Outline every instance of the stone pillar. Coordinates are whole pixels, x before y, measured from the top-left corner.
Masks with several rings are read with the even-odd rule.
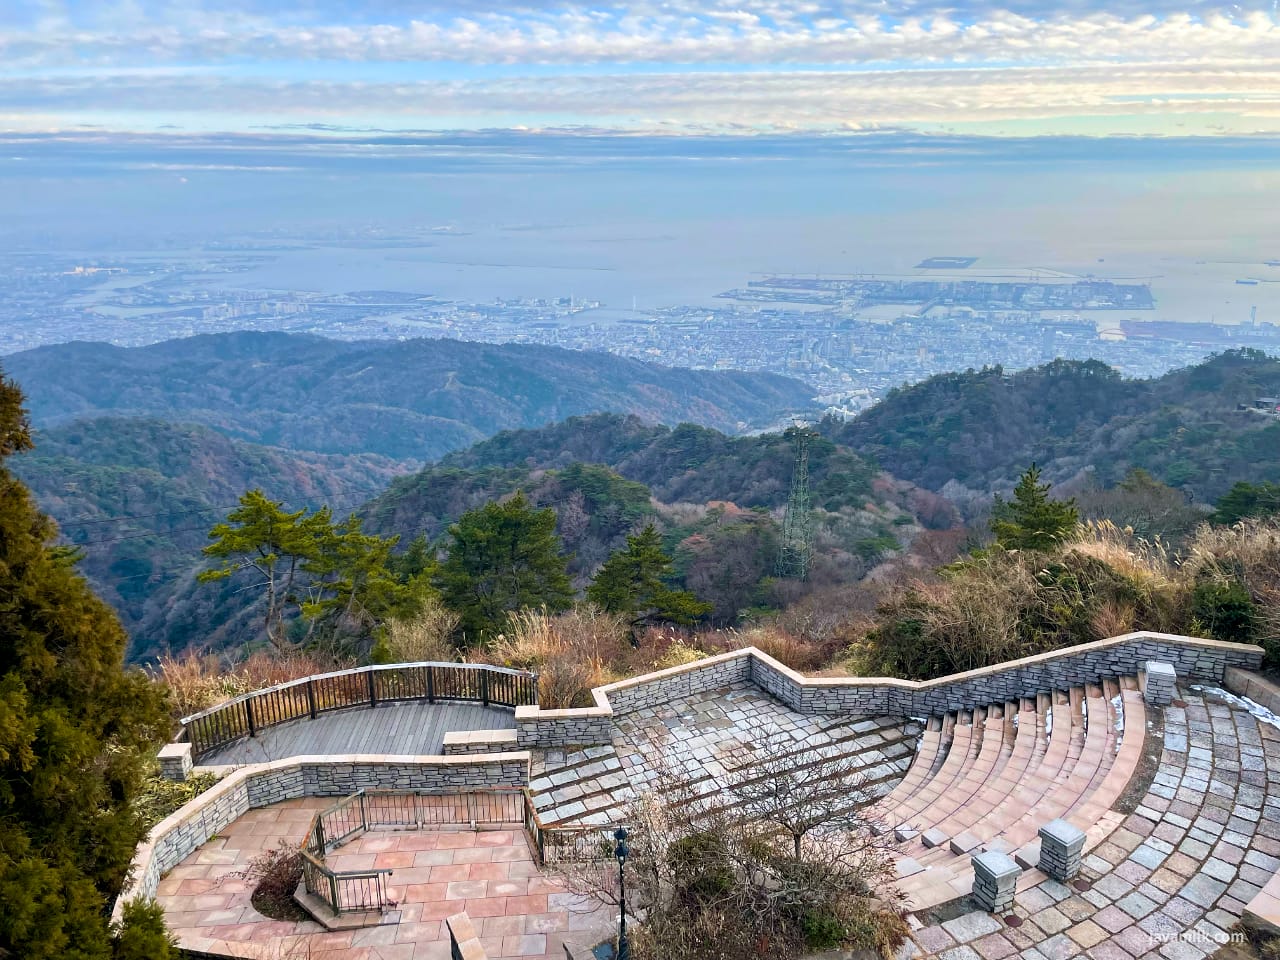
[[[1176,672],[1170,663],[1155,661],[1147,661],[1145,665],[1145,676],[1143,694],[1144,699],[1149,705],[1163,706],[1168,705],[1175,695],[1176,681]]]
[[[1055,879],[1065,883],[1075,877],[1081,869],[1083,848],[1086,837],[1085,833],[1078,828],[1062,819],[1057,819],[1040,828],[1039,835],[1041,843],[1039,865],[1039,869]]]
[[[193,765],[192,756],[192,748],[190,743],[170,743],[163,746],[157,755],[160,766],[160,773],[163,778],[176,781],[184,781],[188,779],[191,773]]]
[[[1008,910],[1012,906],[1021,869],[1006,853],[990,850],[973,856],[972,861],[974,870],[973,895],[979,907],[987,912],[996,913]]]

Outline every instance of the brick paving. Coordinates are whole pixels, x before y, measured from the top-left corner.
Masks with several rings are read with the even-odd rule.
[[[932,956],[989,960],[1090,957],[1096,960],[1201,960],[1227,943],[1245,907],[1280,868],[1280,730],[1259,721],[1244,708],[1195,688],[1182,688],[1179,703],[1164,710],[1163,748],[1158,771],[1140,805],[1085,857],[1082,876],[1092,887],[1082,892],[1029,870],[1011,912],[1023,921],[1016,927],[981,912],[917,929],[900,957]]]
[[[622,715],[615,720],[613,743],[580,749],[535,751],[530,789],[541,819],[547,824],[607,824],[617,817],[620,809],[668,769],[686,775],[699,791],[709,795],[720,791],[720,779],[725,771],[743,762],[743,750],[764,743],[779,745],[799,765],[826,759],[850,757],[858,760],[869,799],[887,792],[903,776],[912,759],[923,724],[886,717],[814,716],[795,712],[753,684],[739,683]]]
[[[160,882],[157,899],[165,909],[168,924],[187,949],[266,960],[306,957],[310,960],[449,960],[449,937],[442,920],[455,913],[468,913],[489,958],[529,957],[538,960],[564,960],[564,941],[595,941],[591,931],[612,929],[613,919],[567,893],[556,879],[543,875],[535,864],[521,830],[370,832],[328,854],[327,862],[335,871],[391,867],[388,895],[397,905],[382,925],[346,931],[327,931],[316,921],[285,922],[266,919],[250,904],[251,883],[236,877],[256,855],[285,841],[300,844],[314,813],[331,805],[332,799],[312,798],[251,810],[185,860]]]

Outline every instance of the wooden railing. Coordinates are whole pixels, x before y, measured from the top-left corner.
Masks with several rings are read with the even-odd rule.
[[[277,725],[342,709],[375,706],[379,703],[424,700],[428,702],[463,701],[510,708],[537,704],[537,674],[489,665],[457,663],[416,663],[372,666],[308,677],[243,695],[181,720],[186,738],[191,743],[193,758],[197,760],[223,747]]]

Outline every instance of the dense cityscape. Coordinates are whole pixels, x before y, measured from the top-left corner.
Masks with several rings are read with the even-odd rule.
[[[717,295],[716,306],[689,305],[636,310],[588,299],[509,298],[472,302],[398,291],[321,292],[237,288],[236,276],[271,259],[271,251],[250,249],[147,256],[12,255],[0,260],[0,355],[75,338],[132,347],[171,338],[241,329],[307,332],[340,339],[439,337],[473,341],[538,343],[578,350],[598,350],[674,366],[783,373],[813,386],[819,407],[838,416],[856,415],[892,388],[944,371],[997,364],[1016,370],[1059,358],[1102,360],[1130,376],[1153,377],[1232,346],[1280,347],[1280,328],[1267,324],[1176,324],[1117,318],[1119,310],[1150,311],[1160,293],[1148,285],[1058,278],[1003,282],[977,280],[771,276]]]

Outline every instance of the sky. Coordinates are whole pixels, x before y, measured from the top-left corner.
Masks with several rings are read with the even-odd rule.
[[[492,130],[599,136],[818,135],[897,132],[918,135],[1029,138],[1049,136],[1242,137],[1280,134],[1280,19],[1276,0],[650,0],[226,0],[3,0],[0,4],[0,132],[32,136],[135,136],[342,137]]]

